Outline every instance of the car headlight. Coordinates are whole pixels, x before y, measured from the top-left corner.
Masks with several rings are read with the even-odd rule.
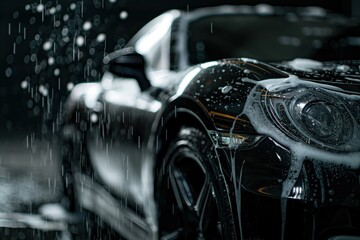
[[[341,139],[349,134],[350,125],[348,125],[348,119],[340,111],[338,107],[330,103],[323,101],[315,101],[303,106],[300,104],[300,109],[302,123],[311,135],[322,140],[322,141],[330,143],[333,138],[338,145],[341,141]]]
[[[279,92],[274,93],[267,91],[263,94],[262,101],[265,105],[266,112],[269,117],[279,129],[294,139],[302,141],[311,144],[320,146],[323,148],[329,148],[338,151],[347,151],[351,149],[350,143],[353,137],[354,129],[354,119],[351,114],[342,98],[329,93],[318,88],[304,87],[299,88],[292,88]]]

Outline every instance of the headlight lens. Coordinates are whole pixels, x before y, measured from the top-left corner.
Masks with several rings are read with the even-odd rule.
[[[339,110],[335,106],[325,102],[319,101],[320,102],[311,103],[304,107],[302,111],[302,119],[304,124],[309,132],[313,135],[325,140],[332,138],[332,136],[341,134],[344,127],[342,120],[342,115]]]
[[[351,114],[343,101],[338,97],[317,88],[302,87],[295,89],[288,89],[283,92],[275,92],[277,93],[265,92],[263,102],[265,105],[267,114],[273,121],[277,127],[291,137],[301,141],[327,148],[338,150],[348,150],[346,144],[352,139],[354,128],[354,122]]]

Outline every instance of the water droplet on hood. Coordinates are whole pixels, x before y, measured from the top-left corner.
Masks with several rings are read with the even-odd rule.
[[[221,91],[223,94],[227,94],[228,93],[232,90],[232,86],[226,86],[222,88]]]

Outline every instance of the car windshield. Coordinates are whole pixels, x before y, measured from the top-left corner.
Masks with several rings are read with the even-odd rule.
[[[308,58],[325,61],[359,59],[360,49],[360,32],[358,23],[341,18],[319,18],[307,16],[298,17],[294,15],[281,16],[219,15],[217,16],[204,17],[189,23],[188,36],[189,63],[193,64],[225,58],[238,57],[252,58],[263,61],[270,61],[275,62],[297,58]]]

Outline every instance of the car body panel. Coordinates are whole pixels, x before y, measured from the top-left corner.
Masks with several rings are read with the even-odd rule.
[[[150,210],[154,203],[149,203],[154,193],[151,184],[154,180],[153,170],[156,165],[156,154],[160,146],[158,138],[166,125],[166,119],[183,111],[187,111],[199,117],[199,120],[209,134],[213,131],[223,134],[237,134],[237,137],[249,135],[260,135],[249,119],[240,117],[246,102],[247,97],[255,85],[245,81],[250,78],[260,82],[270,78],[281,79],[291,73],[286,73],[269,65],[246,59],[231,59],[216,62],[212,62],[194,67],[182,74],[180,80],[174,80],[167,94],[159,95],[154,89],[147,92],[141,92],[130,82],[124,80],[117,87],[102,91],[93,91],[99,94],[92,94],[95,99],[77,94],[83,101],[82,105],[93,106],[85,111],[91,120],[96,113],[96,120],[91,123],[87,138],[90,156],[98,181],[110,188],[111,192],[122,199],[135,203],[155,222],[156,214]],[[253,145],[249,144],[244,149],[240,146],[236,156],[235,172],[243,174],[241,178],[237,175],[235,179],[245,179],[241,183],[245,191],[255,192],[256,194],[281,198],[283,189],[283,182],[287,179],[289,170],[291,166],[291,150],[275,140],[276,136],[269,136],[265,139],[254,139]],[[346,201],[351,206],[357,206],[359,197],[354,194],[352,200],[343,198],[345,189],[338,189],[337,183],[330,184],[331,180],[320,176],[320,171],[330,175],[332,169],[340,169],[344,166],[334,163],[328,165],[316,162],[315,166],[311,162],[312,167],[318,169],[314,174],[320,181],[316,188],[305,186],[307,193],[291,193],[290,198],[314,201],[316,192],[319,201],[323,203],[342,204]],[[337,86],[340,90],[349,91],[348,85],[353,90],[352,94],[358,94],[356,79],[348,80],[342,75],[343,81],[339,77],[335,80],[323,78],[319,80],[310,78],[311,73],[306,73],[308,82],[315,81],[319,86],[323,84]],[[349,191],[355,193],[359,187],[357,180],[357,171],[341,169],[337,172],[348,172],[342,182],[348,182]],[[227,156],[227,161],[223,167],[227,175],[232,176],[232,157],[230,144],[221,146]],[[332,198],[323,192],[332,185]],[[104,86],[91,84],[82,86],[86,88],[95,88]],[[98,104],[89,105],[89,102],[95,102],[95,100],[103,106],[99,108]],[[80,106],[82,101],[72,106]],[[257,152],[263,152],[260,158]],[[215,144],[216,139],[212,137]]]
[[[295,230],[302,233],[292,239],[304,239],[359,233],[360,223],[352,212],[358,212],[360,184],[358,180],[360,159],[358,149],[346,152],[337,152],[318,144],[311,144],[287,135],[271,120],[262,104],[267,93],[277,93],[276,87],[286,90],[307,87],[332,94],[346,105],[346,109],[351,112],[356,135],[360,128],[360,88],[359,61],[321,63],[303,58],[287,62],[266,64],[256,60],[238,58],[213,61],[189,67],[188,58],[184,48],[187,36],[184,32],[188,22],[211,13],[206,9],[185,17],[179,11],[167,12],[168,21],[163,32],[164,42],[155,41],[154,52],[144,48],[142,53],[146,60],[156,64],[146,67],[152,86],[142,92],[134,79],[123,79],[106,72],[100,82],[79,84],[73,90],[66,107],[68,138],[75,142],[77,133],[82,136],[79,141],[85,142],[94,175],[89,178],[83,170],[77,173],[77,193],[82,204],[99,215],[112,226],[128,238],[156,239],[158,235],[158,218],[154,186],[157,168],[162,160],[162,153],[181,126],[195,126],[207,133],[217,152],[224,179],[227,184],[227,191],[238,227],[239,236],[247,238],[291,238],[291,227],[297,226]],[[340,226],[329,222],[322,224],[315,215],[326,219],[326,209],[333,211],[328,217],[337,220],[337,206],[341,207],[349,218],[340,220]],[[160,62],[163,51],[172,51],[170,45],[175,33],[180,35],[174,45],[176,55],[170,64]],[[141,49],[139,41],[153,27],[158,25],[155,21],[129,43]],[[240,11],[227,7],[212,9],[217,13]],[[242,7],[243,14],[252,14],[251,8]],[[263,14],[271,14],[275,9],[268,8]],[[175,24],[178,28],[176,32],[171,29]],[[128,230],[131,225],[137,226],[132,230]],[[132,224],[121,224],[123,220]],[[315,224],[319,229],[312,229]],[[159,57],[158,62],[152,60]],[[176,23],[182,15],[182,20]]]

